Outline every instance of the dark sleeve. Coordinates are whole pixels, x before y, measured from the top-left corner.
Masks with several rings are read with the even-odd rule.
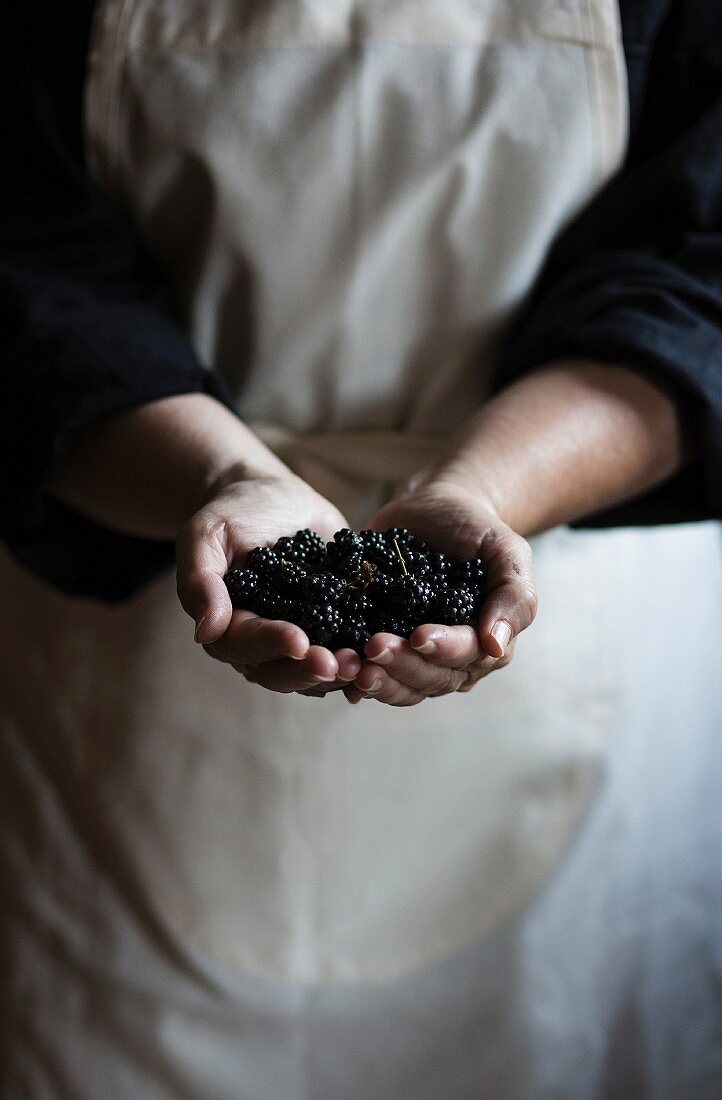
[[[234,407],[220,379],[202,366],[172,318],[164,284],[132,232],[85,172],[80,149],[80,101],[88,17],[65,7],[60,43],[33,38],[12,4],[0,18],[0,85],[3,89],[2,158],[0,162],[0,398],[4,412],[0,492],[0,534],[15,557],[42,578],[69,593],[107,600],[125,599],[173,562],[173,544],[131,537],[104,528],[49,497],[43,489],[52,473],[59,467],[80,430],[109,413],[175,394],[205,392]],[[62,57],[64,67],[55,71],[49,57]]]
[[[620,508],[583,519],[578,527],[670,522],[722,517],[722,4],[712,0],[629,0],[621,6],[630,96],[631,131],[628,158],[622,170],[556,241],[532,297],[512,326],[497,380],[498,388],[532,368],[559,358],[578,357],[640,368],[684,401],[692,413],[701,459],[660,488]]]

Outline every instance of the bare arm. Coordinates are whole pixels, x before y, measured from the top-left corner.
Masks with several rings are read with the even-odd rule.
[[[259,476],[286,476],[290,470],[239,420],[215,398],[196,393],[178,395],[143,404],[105,417],[84,430],[62,466],[48,484],[48,491],[58,499],[109,528],[140,537],[174,540],[183,524],[225,484]]]
[[[366,646],[367,657],[353,685],[344,690],[352,703],[370,692],[379,701],[398,706],[414,705],[429,696],[470,689],[478,680],[511,661],[516,637],[533,622],[537,606],[528,536],[622,502],[656,486],[685,465],[694,454],[689,418],[681,401],[634,369],[572,361],[548,365],[514,383],[483,406],[451,441],[442,461],[416,475],[370,520],[374,526],[402,525],[463,558],[481,554],[487,568],[487,596],[476,628],[422,625],[407,640],[378,634]]]
[[[494,510],[518,533],[528,536],[624,502],[659,485],[691,459],[694,450],[689,420],[681,401],[636,370],[618,366],[569,361],[552,364],[522,378],[491,399],[464,425],[435,476],[482,490]]]
[[[378,634],[367,646],[368,656],[346,695],[353,701],[380,677],[383,683],[375,698],[404,706],[441,691],[465,688],[511,659],[515,637],[533,621],[536,605],[527,536],[628,499],[661,483],[693,456],[688,421],[680,401],[634,369],[570,361],[549,365],[514,383],[483,406],[451,441],[441,462],[415,476],[370,522],[380,527],[400,523],[465,558],[481,551],[488,564],[489,594],[477,629],[419,626],[409,641]],[[306,524],[331,533],[345,522],[333,508],[298,479],[221,404],[204,395],[185,395],[157,401],[107,418],[85,431],[49,488],[59,499],[111,527],[152,538],[179,538],[179,595],[209,650],[268,688],[286,691],[308,687],[316,676],[333,678],[341,664],[346,678],[357,672],[352,658],[339,659],[308,645],[296,628],[263,623],[255,617],[233,624],[222,574],[239,552]],[[437,647],[431,656],[418,650],[431,641]],[[377,663],[375,659],[390,645],[392,655]]]

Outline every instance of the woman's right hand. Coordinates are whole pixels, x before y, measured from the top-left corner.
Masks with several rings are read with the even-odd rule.
[[[253,547],[273,545],[280,536],[294,534],[298,529],[310,528],[328,539],[349,523],[334,506],[289,470],[288,475],[261,476],[230,482],[214,494],[183,526],[176,541],[178,596],[183,607],[196,623],[195,637],[210,656],[233,667],[251,682],[279,692],[314,692],[321,684],[326,689],[352,681],[360,669],[360,659],[351,649],[332,651],[312,644],[302,629],[294,624],[264,619],[249,611],[234,611],[223,578],[229,569],[243,565],[247,554]]]

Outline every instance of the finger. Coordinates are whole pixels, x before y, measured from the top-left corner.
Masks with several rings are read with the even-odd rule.
[[[361,659],[354,650],[346,648],[335,651],[333,655],[336,660],[338,668],[335,676],[329,683],[324,676],[324,682],[317,688],[313,690],[299,690],[299,694],[326,694],[341,690],[353,680],[358,673],[362,664]]]
[[[407,706],[414,705],[422,701],[426,696],[410,687],[395,680],[384,669],[366,662],[353,683],[364,695],[370,696],[379,701],[394,706]]]
[[[528,543],[508,527],[489,529],[479,550],[487,569],[487,596],[480,613],[478,631],[481,645],[490,656],[500,658],[504,656],[511,641],[531,624],[535,617],[538,603],[533,576],[531,551]]]
[[[330,694],[335,693],[342,693],[347,684],[343,681],[337,679],[334,683],[328,684],[323,684],[317,687],[298,690],[297,694],[318,697],[325,697]]]
[[[507,648],[505,654],[502,658],[493,658],[487,655],[468,670],[468,674],[469,678],[466,684],[462,685],[458,691],[468,691],[480,680],[484,678],[493,672],[498,671],[506,667],[511,661],[513,657],[516,642],[513,638]]]
[[[481,646],[476,628],[470,625],[450,626],[434,624],[424,624],[413,631],[408,640],[413,651],[421,655],[430,663],[461,670],[471,666],[486,655]]]
[[[227,630],[219,640],[205,647],[216,658],[227,662],[257,666],[266,662],[287,658],[298,660],[305,659],[310,649],[307,636],[298,626],[284,621],[264,619],[249,611],[235,611]],[[333,660],[333,675],[337,669]]]
[[[343,693],[346,699],[351,705],[356,705],[366,697],[352,683],[343,687]]]
[[[456,691],[467,678],[467,673],[433,664],[414,651],[407,640],[390,634],[377,634],[367,643],[365,650],[370,662],[377,667],[381,666],[390,678],[425,695],[443,694]],[[359,676],[355,682],[359,685]]]
[[[345,648],[334,651],[338,667],[337,675],[340,680],[347,681],[353,681],[361,668],[362,660],[360,656],[353,650],[349,648]]]
[[[176,544],[177,576],[177,591],[182,607],[196,622],[195,639],[201,643],[214,642],[224,634],[231,620],[232,610],[231,601],[223,578],[227,569],[227,561],[223,536],[217,523],[203,522],[194,519],[182,529]]]
[[[336,680],[337,665],[330,651],[317,647],[310,647],[307,658],[302,662],[287,660],[267,662],[257,666],[252,671],[253,681],[268,689],[282,693],[301,692],[310,689],[322,690],[331,686]]]

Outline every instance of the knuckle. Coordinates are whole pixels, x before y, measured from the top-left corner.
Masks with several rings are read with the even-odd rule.
[[[527,626],[535,619],[538,609],[538,598],[536,590],[533,585],[530,584],[525,587],[523,601],[527,611],[528,619]]]
[[[449,668],[441,667],[437,671],[428,691],[428,693],[431,697],[435,697],[450,693],[456,690],[455,684],[458,674],[453,670]]]
[[[408,707],[417,705],[422,702],[427,696],[417,693],[410,696],[405,696],[401,699],[392,701],[392,705],[402,707]]]

